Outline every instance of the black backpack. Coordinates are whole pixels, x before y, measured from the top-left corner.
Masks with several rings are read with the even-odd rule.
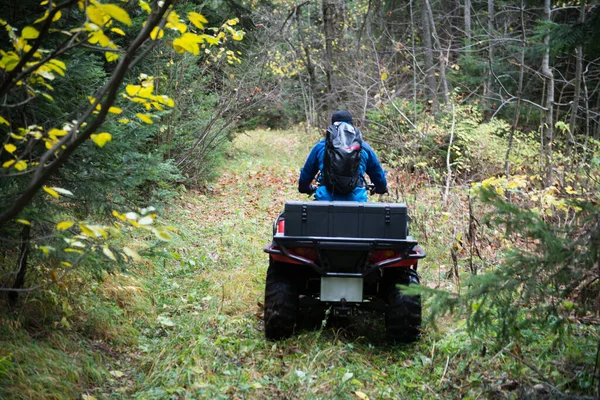
[[[361,132],[350,124],[337,122],[328,128],[326,138],[326,145],[324,159],[323,183],[332,194],[338,194],[345,195],[350,193],[360,184],[359,169],[361,161],[362,139]]]

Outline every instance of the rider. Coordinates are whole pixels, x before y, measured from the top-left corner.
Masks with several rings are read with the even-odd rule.
[[[298,183],[298,189],[300,193],[305,193],[309,194],[315,192],[315,199],[327,201],[337,200],[367,202],[367,192],[363,176],[366,172],[374,186],[374,193],[383,194],[387,193],[387,183],[384,170],[382,168],[373,150],[366,142],[362,141],[361,158],[361,163],[359,168],[359,172],[361,184],[355,188],[352,192],[346,195],[336,194],[332,195],[324,185],[319,185],[316,189],[311,183],[319,171],[323,172],[324,158],[326,143],[326,139],[323,139],[314,146],[307,159],[301,171]],[[347,110],[341,110],[335,112],[332,116],[332,124],[338,122],[352,124],[352,116]],[[321,174],[317,179],[321,182],[322,178]]]

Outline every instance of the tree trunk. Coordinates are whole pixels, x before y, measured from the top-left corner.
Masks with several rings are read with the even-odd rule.
[[[446,76],[446,69],[447,59],[441,45],[435,24],[432,9],[429,0],[424,0],[426,5],[429,18],[431,35],[433,36],[435,43],[435,49],[438,53],[439,65],[439,71],[440,81],[442,88],[442,95],[445,103],[449,102],[448,101],[448,95],[449,91]]]
[[[465,0],[464,3],[464,28],[467,39],[470,41],[472,37],[471,20],[471,0]]]
[[[24,285],[27,271],[28,261],[28,257],[30,249],[30,225],[24,225],[22,229],[21,238],[21,244],[20,252],[17,264],[17,274],[12,289],[22,289]],[[15,305],[18,299],[18,292],[8,292],[9,303],[13,306]]]
[[[344,25],[343,16],[343,3],[338,0],[322,0],[322,10],[324,27],[325,45],[325,63],[326,85],[326,97],[325,101],[328,115],[331,108],[337,108],[337,97],[334,91],[335,85],[333,73],[334,57],[336,45],[336,41],[341,40],[341,30]]]
[[[525,10],[525,5],[524,0],[521,0],[520,18],[521,22],[521,50],[519,62],[519,73],[518,84],[517,101],[514,114],[513,119],[505,161],[505,173],[508,178],[511,173],[510,168],[510,154],[512,150],[515,132],[518,128],[520,113],[521,100],[523,89],[524,69],[526,42],[526,28],[524,16]]]
[[[583,49],[581,44],[576,47],[575,51],[576,61],[576,70],[574,86],[575,86],[575,90],[571,107],[571,111],[568,135],[569,135],[566,148],[566,159],[568,160],[571,158],[572,148],[575,144],[575,133],[577,125],[577,118],[579,105],[581,97],[581,84],[582,74],[583,54],[582,56]],[[585,0],[581,0],[581,5],[579,19],[579,23],[583,24],[585,21],[585,10],[586,2]],[[570,169],[568,164],[565,167],[565,172],[568,173]]]
[[[485,86],[484,97],[484,111],[487,107],[486,106],[491,103],[491,97],[494,81],[493,71],[494,61],[494,35],[495,29],[494,25],[495,17],[495,5],[494,0],[488,0],[488,16],[487,20],[488,40],[488,64],[487,85]]]
[[[542,74],[545,78],[546,94],[546,113],[544,123],[544,135],[543,150],[545,174],[544,183],[546,187],[552,185],[553,181],[553,150],[552,146],[553,138],[553,117],[554,89],[555,83],[553,73],[550,67],[550,38],[548,33],[544,37],[545,50],[542,62]],[[544,7],[545,14],[547,22],[551,20],[551,0],[544,0]]]
[[[414,25],[413,6],[413,0],[410,0],[409,3],[410,18],[411,28],[411,35],[412,57],[412,64],[413,72],[412,76],[413,80],[413,118],[414,124],[418,126],[418,109],[417,87],[417,78],[416,74],[417,68],[417,60],[415,56],[415,39],[414,41],[415,33]]]
[[[437,85],[434,74],[433,53],[430,24],[428,14],[428,0],[421,0],[421,14],[422,20],[421,20],[423,31],[423,39],[426,69],[426,78],[428,89],[428,96],[432,103],[433,114],[437,117],[438,112]]]

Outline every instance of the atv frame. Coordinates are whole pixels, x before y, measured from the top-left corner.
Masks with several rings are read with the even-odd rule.
[[[306,314],[315,310],[324,314],[324,310],[329,309],[334,316],[349,317],[360,311],[379,311],[385,313],[386,332],[391,341],[410,342],[419,338],[421,322],[421,302],[419,296],[409,296],[402,293],[397,285],[419,285],[419,277],[417,273],[418,261],[427,255],[412,237],[408,236],[404,239],[312,236],[285,236],[285,215],[281,214],[273,224],[273,241],[263,250],[270,255],[266,281],[264,310],[266,338],[276,340],[291,336],[298,321]]]

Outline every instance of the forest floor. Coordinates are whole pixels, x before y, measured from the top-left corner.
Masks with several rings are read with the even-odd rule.
[[[492,351],[485,346],[487,340],[468,336],[463,323],[447,317],[425,327],[423,337],[413,345],[393,346],[385,341],[382,316],[355,317],[346,323],[330,322],[315,330],[301,331],[285,341],[271,342],[264,340],[262,306],[268,257],[262,250],[271,238],[272,224],[286,199],[304,199],[296,190],[298,171],[316,138],[295,132],[253,131],[239,136],[230,150],[219,180],[203,193],[187,192],[160,214],[163,223],[177,227],[177,236],[149,261],[93,284],[91,289],[67,296],[69,303],[57,301],[70,324],[54,324],[53,329],[32,329],[30,322],[0,319],[1,326],[11,332],[0,337],[0,343],[10,355],[0,353],[0,396],[15,398],[152,399],[237,398],[259,399],[499,398],[544,397],[551,392],[545,378],[568,368],[576,372],[581,366],[568,360],[547,364],[553,359],[551,347],[547,343],[519,349],[520,360],[535,358],[537,368],[520,362],[503,349]],[[451,261],[448,250],[453,243],[457,223],[440,207],[439,190],[411,194],[409,199],[394,190],[389,200],[403,200],[413,206],[414,234],[429,252],[420,269],[422,284],[454,290],[454,281],[446,278]],[[391,173],[392,187],[402,179]]]

